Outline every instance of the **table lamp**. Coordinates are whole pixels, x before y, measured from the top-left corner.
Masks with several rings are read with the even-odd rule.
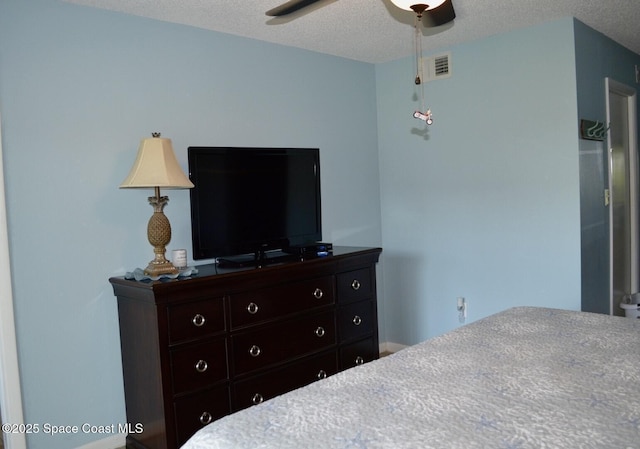
[[[163,210],[168,201],[168,196],[160,196],[160,188],[178,189],[193,188],[194,184],[190,181],[181,168],[174,153],[170,139],[160,137],[160,133],[152,133],[152,137],[141,140],[135,162],[129,174],[119,188],[155,188],[155,196],[149,197],[149,203],[154,207],[154,212],[148,223],[147,232],[148,240],[154,248],[155,257],[148,265],[144,271],[145,275],[153,277],[168,274],[177,274],[178,270],[171,262],[165,258],[166,246],[171,241],[171,227],[168,218],[164,215]]]

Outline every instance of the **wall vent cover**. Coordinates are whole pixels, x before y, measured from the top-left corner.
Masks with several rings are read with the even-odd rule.
[[[427,81],[451,77],[452,72],[451,67],[451,52],[446,53],[426,58],[424,72],[425,72]]]

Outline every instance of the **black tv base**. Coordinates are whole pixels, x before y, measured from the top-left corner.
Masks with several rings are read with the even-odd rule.
[[[223,268],[244,268],[259,267],[273,264],[284,263],[299,260],[299,257],[294,254],[287,253],[278,250],[276,251],[262,251],[251,254],[246,254],[223,257],[224,258],[217,258],[218,267]]]

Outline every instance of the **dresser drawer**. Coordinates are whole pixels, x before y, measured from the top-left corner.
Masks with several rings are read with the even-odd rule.
[[[256,331],[239,334],[232,337],[232,347],[234,366],[234,374],[236,375],[267,367],[293,358],[332,347],[336,344],[336,334],[334,312],[332,311],[281,322],[276,325],[265,326]]]
[[[379,358],[379,350],[376,346],[376,342],[373,338],[369,338],[340,348],[340,362],[339,369],[344,370],[373,360]]]
[[[176,423],[177,441],[177,447],[182,446],[195,432],[207,424],[228,414],[231,412],[228,387],[226,386],[195,393],[181,398],[174,402],[174,407]],[[176,447],[171,445],[168,447]]]
[[[212,341],[209,341],[185,348],[174,350],[171,351],[171,371],[173,375],[173,393],[177,394],[206,387],[212,384],[228,378],[227,373],[227,351],[224,338]]]
[[[251,406],[284,393],[324,378],[337,372],[337,364],[336,355],[333,351],[326,354],[310,357],[281,369],[276,370],[235,384],[233,407],[234,411]]]
[[[370,300],[351,304],[338,308],[338,320],[339,338],[341,342],[355,339],[369,335],[373,332],[377,325],[374,321],[374,315],[375,306],[374,301]]]
[[[236,328],[250,325],[310,309],[334,304],[335,300],[333,275],[270,287],[258,290],[254,290],[230,295],[231,328]]]
[[[168,317],[169,337],[170,343],[199,338],[225,331],[224,308],[223,297],[193,302],[169,306],[168,311]]]
[[[337,275],[337,287],[338,303],[346,303],[353,302],[369,298],[374,294],[374,284],[372,277],[371,269],[367,268],[341,273]]]

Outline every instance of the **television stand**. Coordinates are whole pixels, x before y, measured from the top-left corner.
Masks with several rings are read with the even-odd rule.
[[[218,267],[223,268],[252,268],[275,264],[290,262],[298,260],[297,255],[286,253],[277,249],[276,251],[257,251],[252,254],[246,254],[217,258]]]
[[[140,424],[126,436],[127,447],[139,449],[178,449],[198,430],[209,422],[336,373],[378,358],[378,330],[376,284],[376,264],[382,249],[335,247],[331,256],[268,266],[262,269],[220,270],[210,265],[201,265],[197,275],[170,280],[138,281],[118,277],[109,279],[117,296],[127,422]]]

